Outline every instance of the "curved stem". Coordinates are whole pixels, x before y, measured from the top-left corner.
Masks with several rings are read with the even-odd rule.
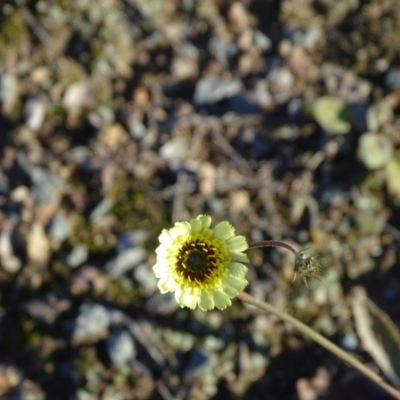
[[[294,247],[287,243],[282,241],[272,240],[266,240],[268,241],[263,241],[253,242],[249,244],[249,249],[255,248],[266,247],[280,247],[290,251],[291,252],[295,255],[299,254],[298,253],[298,252]]]
[[[343,361],[357,370],[379,386],[394,398],[400,400],[400,391],[396,389],[383,380],[383,378],[359,361],[353,356],[346,352],[336,345],[297,319],[271,305],[271,304],[258,300],[249,294],[244,292],[240,292],[238,298],[247,303],[276,316],[281,320],[289,323],[296,327],[302,334],[320,345]]]

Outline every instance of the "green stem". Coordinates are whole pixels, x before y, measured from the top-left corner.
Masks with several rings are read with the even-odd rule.
[[[300,321],[286,313],[280,310],[268,303],[259,300],[244,292],[240,292],[238,298],[247,303],[276,316],[283,321],[291,324],[297,328],[302,334],[320,345],[343,361],[357,370],[379,386],[394,398],[400,400],[400,391],[396,389],[384,381],[383,378],[359,361],[353,356],[346,352],[330,341]]]

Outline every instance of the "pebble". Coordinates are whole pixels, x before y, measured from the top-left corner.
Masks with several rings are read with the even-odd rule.
[[[49,236],[54,240],[60,243],[67,239],[71,232],[71,227],[68,218],[63,215],[59,213],[54,216],[49,225],[48,230]]]
[[[106,198],[102,199],[93,210],[89,217],[91,221],[96,220],[102,217],[108,213],[111,209],[113,205],[113,201],[110,199]]]
[[[237,94],[241,91],[242,87],[240,80],[234,79],[221,78],[218,76],[214,75],[212,76],[206,77],[199,80],[196,85],[194,94],[193,101],[196,106],[203,106],[216,103],[220,101],[231,97]]]
[[[39,203],[46,204],[57,205],[61,195],[67,186],[65,180],[60,175],[56,175],[42,167],[33,164],[29,162],[25,154],[19,151],[17,158],[18,163],[31,179],[33,186],[31,190],[31,194],[34,200]]]
[[[10,273],[14,273],[20,270],[22,266],[21,260],[15,255],[11,239],[12,235],[14,231],[14,227],[10,225],[5,225],[0,234],[0,260],[2,269]]]
[[[400,87],[400,68],[390,68],[386,74],[384,82],[387,89],[394,91],[398,90]]]
[[[120,251],[129,248],[137,246],[142,244],[149,238],[150,234],[147,230],[139,229],[138,230],[134,230],[127,232],[123,234],[119,237],[118,246],[118,250]]]
[[[110,261],[106,264],[105,268],[109,275],[113,277],[119,277],[136,266],[146,258],[147,252],[143,248],[139,247],[134,247],[136,248],[127,249],[120,252],[114,259]]]
[[[44,100],[39,99],[35,98],[31,98],[26,102],[24,112],[26,125],[33,131],[37,131],[42,128],[43,123],[45,119],[46,111],[46,104]]]
[[[111,108],[101,105],[100,106],[90,113],[89,112],[88,118],[91,124],[95,127],[99,129],[103,126],[108,124],[112,124],[115,120],[115,114],[114,112]]]
[[[125,329],[117,332],[112,333],[107,340],[107,349],[111,362],[113,366],[118,367],[128,362],[133,360],[136,356],[136,347],[132,335]]]
[[[359,344],[359,342],[357,337],[354,333],[350,332],[352,333],[347,333],[342,337],[341,342],[341,347],[342,347],[346,350],[350,351],[354,351],[358,348]]]
[[[50,247],[48,237],[42,224],[36,221],[32,225],[29,231],[26,236],[27,245],[27,249],[28,259],[32,262],[36,264],[40,264],[44,265],[48,260],[50,256]]]
[[[190,144],[188,138],[180,136],[178,136],[169,140],[160,148],[159,153],[162,159],[172,162],[175,164],[180,162],[186,158],[189,148]]]
[[[308,50],[313,50],[320,41],[322,37],[323,33],[322,29],[317,26],[313,26],[307,29],[292,29],[288,27],[284,28],[284,33],[289,37],[291,41],[299,45],[300,45]]]
[[[199,50],[194,46],[190,44],[185,44],[179,49],[179,53],[174,57],[172,62],[171,69],[172,75],[179,80],[192,79],[197,77],[199,73],[199,65],[198,61],[199,57]]]
[[[72,268],[75,268],[84,263],[88,259],[89,251],[87,247],[83,244],[78,244],[73,247],[71,251],[68,255],[66,259],[66,264]]]
[[[229,61],[238,54],[239,50],[236,44],[228,41],[223,38],[217,36],[217,37],[212,38],[211,42],[211,46],[216,58],[218,62],[222,68],[227,68],[229,65]]]
[[[0,100],[2,104],[1,109],[5,115],[11,114],[15,109],[19,101],[19,93],[20,89],[19,87],[19,83],[16,77],[10,74],[5,74],[1,76],[0,83]]]
[[[72,338],[74,343],[91,342],[96,341],[96,340],[105,336],[107,332],[110,322],[110,318],[108,310],[103,306],[99,304],[86,303],[80,306],[79,312],[74,325]]]
[[[267,36],[259,30],[255,30],[254,33],[254,37],[253,39],[257,47],[261,49],[263,51],[267,51],[271,49],[272,47],[272,40]]]
[[[93,89],[88,83],[84,82],[76,82],[69,85],[65,92],[62,100],[62,104],[67,111],[78,112],[85,108],[86,108],[95,102],[95,97]]]
[[[132,117],[133,121],[128,120],[128,127],[129,133],[132,138],[137,141],[141,141],[145,136],[147,131],[147,127],[145,125],[142,121],[136,121]]]
[[[155,291],[157,287],[157,280],[154,275],[150,266],[146,263],[142,263],[135,268],[133,272],[133,276],[134,278],[141,286],[143,289],[151,291]]]

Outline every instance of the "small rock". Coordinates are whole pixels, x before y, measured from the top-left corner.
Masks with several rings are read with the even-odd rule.
[[[98,203],[96,207],[94,208],[89,217],[92,221],[100,218],[107,214],[111,209],[113,205],[113,201],[111,199],[105,198],[99,203]]]
[[[146,290],[151,291],[155,291],[157,287],[157,280],[152,271],[151,267],[146,263],[142,263],[135,268],[133,272],[133,276],[138,283]]]
[[[234,79],[225,79],[214,75],[200,79],[197,83],[195,89],[193,101],[196,106],[202,106],[216,103],[224,99],[230,98],[241,91],[242,87],[240,80]]]
[[[0,384],[0,398],[6,400],[11,399],[9,400],[20,399],[20,396],[12,396],[14,397],[9,396],[11,393],[20,394],[21,384],[23,380],[22,373],[16,367],[9,365],[0,364],[0,377],[1,375]]]
[[[142,121],[135,121],[134,118],[130,118],[134,120],[132,121],[128,120],[128,125],[129,133],[133,139],[137,141],[141,141],[145,136],[147,131],[147,127],[145,125]]]
[[[221,37],[217,36],[212,39],[210,43],[212,51],[215,55],[218,62],[222,68],[228,68],[230,60],[238,54],[239,50],[236,44],[228,41]]]
[[[323,34],[323,30],[319,27],[315,25],[307,29],[294,29],[287,27],[284,30],[285,35],[294,43],[303,47],[309,50],[314,50],[316,46],[321,40]]]
[[[29,301],[23,306],[24,310],[34,318],[39,321],[47,323],[52,324],[61,313],[66,310],[70,308],[71,305],[69,300],[65,299],[58,299],[55,295],[50,295],[43,299],[34,299]]]
[[[132,335],[125,329],[118,332],[113,333],[107,340],[107,348],[109,356],[113,366],[118,367],[128,362],[133,360],[136,356],[136,349],[134,341]]]
[[[178,163],[185,159],[187,155],[189,148],[190,143],[187,137],[177,136],[168,141],[160,148],[159,153],[164,160],[169,161],[174,163]]]
[[[233,29],[237,32],[241,32],[251,25],[252,25],[253,17],[248,13],[245,5],[242,2],[236,1],[231,4],[231,5],[228,11],[228,19]]]
[[[196,78],[198,75],[199,66],[198,62],[199,54],[199,50],[194,46],[189,44],[185,44],[179,49],[179,53],[173,58],[171,69],[172,75],[179,80],[192,79]]]
[[[18,79],[14,76],[10,74],[3,74],[0,80],[0,100],[2,104],[2,112],[6,115],[13,113],[15,109],[19,102],[20,91],[20,87]]]
[[[144,108],[148,107],[150,103],[151,99],[150,93],[148,89],[149,88],[147,88],[143,86],[139,86],[137,87],[136,87],[132,94],[132,99],[135,105],[136,106]]]
[[[271,49],[272,45],[272,40],[267,36],[259,30],[255,30],[253,34],[254,36],[253,38],[254,42],[258,48],[259,48],[263,51],[267,51]]]
[[[83,108],[87,108],[94,104],[95,100],[95,96],[93,88],[89,84],[85,82],[77,82],[73,83],[66,89],[62,102],[63,105],[66,110],[74,113],[77,112],[79,113]]]
[[[54,216],[49,225],[49,229],[48,231],[50,238],[60,243],[67,239],[71,232],[71,227],[69,221],[65,216],[61,214],[58,214]]]
[[[100,141],[104,144],[106,148],[115,151],[124,146],[129,142],[129,137],[123,126],[117,123],[113,123],[115,124],[108,125],[104,127],[99,134]]]
[[[46,112],[46,104],[44,100],[32,98],[27,101],[25,105],[25,109],[24,111],[26,123],[27,126],[34,131],[38,131],[42,126],[45,118]]]
[[[359,342],[357,337],[354,332],[349,332],[344,335],[341,340],[341,347],[348,351],[354,351],[359,348]]]
[[[291,53],[288,59],[288,64],[295,75],[301,79],[307,82],[316,82],[319,78],[319,70],[303,47],[296,45],[292,49]]]
[[[98,129],[105,125],[110,124],[112,124],[115,120],[115,115],[114,111],[110,108],[103,105],[99,105],[96,109],[89,113],[88,118],[91,124]]]
[[[147,253],[143,248],[139,247],[124,250],[117,255],[114,259],[110,261],[106,264],[105,268],[109,275],[113,277],[119,277],[131,269],[136,266],[146,257]]]
[[[390,69],[389,69],[385,77],[385,85],[389,90],[394,91],[398,90],[400,87],[400,68],[392,68]]]
[[[82,244],[78,244],[73,247],[71,251],[68,255],[66,259],[66,264],[72,268],[76,268],[87,260],[89,252],[88,247]]]
[[[48,261],[50,254],[50,248],[48,239],[43,225],[36,221],[32,225],[30,230],[27,235],[27,251],[29,260],[34,263],[39,264],[44,264]]]
[[[270,92],[274,99],[275,103],[284,103],[290,100],[294,96],[293,90],[295,82],[295,78],[292,72],[288,68],[284,67],[274,67],[269,71],[267,78],[270,90]]]
[[[125,233],[120,236],[118,243],[118,250],[120,251],[125,249],[134,247],[140,245],[142,245],[149,237],[150,233],[146,230],[136,229],[138,230],[133,230]]]
[[[6,272],[13,273],[19,271],[22,266],[21,260],[15,256],[13,247],[11,237],[14,231],[14,224],[6,224],[3,228],[0,234],[0,260],[1,266]]]
[[[78,317],[76,319],[72,337],[74,343],[78,344],[83,343],[94,342],[106,336],[110,321],[109,311],[102,305],[87,303],[80,306]]]
[[[18,163],[29,176],[33,185],[31,192],[32,196],[36,202],[44,204],[51,204],[55,205],[59,203],[59,200],[67,185],[62,177],[51,172],[39,166],[32,164],[23,152],[19,152],[17,158]]]

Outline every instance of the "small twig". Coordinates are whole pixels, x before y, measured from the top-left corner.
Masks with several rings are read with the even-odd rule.
[[[400,391],[396,389],[384,381],[383,378],[359,361],[353,356],[346,352],[330,341],[300,321],[286,313],[278,309],[270,304],[257,299],[245,292],[240,292],[238,298],[247,303],[276,316],[281,320],[289,323],[296,327],[302,334],[320,345],[343,361],[357,370],[379,386],[388,393],[398,400],[400,400]],[[291,251],[288,247],[280,246],[286,248]]]

